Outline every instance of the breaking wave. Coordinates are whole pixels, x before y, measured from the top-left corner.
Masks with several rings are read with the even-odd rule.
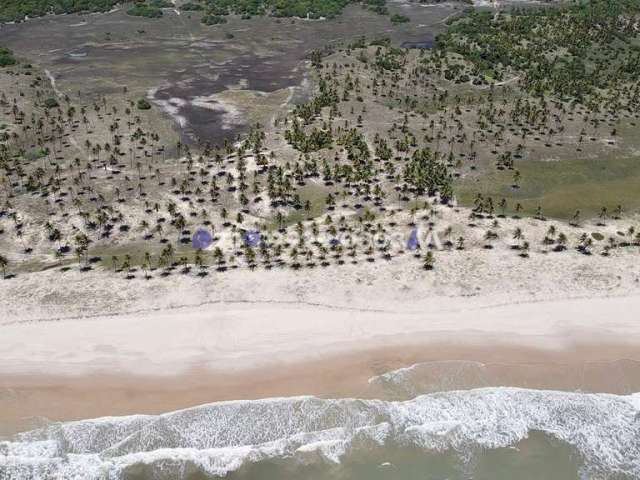
[[[273,398],[264,400],[220,402],[159,415],[140,415],[104,418],[55,424],[15,436],[9,441],[0,442],[0,477],[14,479],[49,478],[120,479],[144,469],[145,478],[184,478],[195,473],[216,477],[225,475],[249,463],[272,459],[284,459],[303,462],[338,462],[349,453],[379,446],[412,447],[431,452],[464,452],[477,447],[491,449],[510,446],[525,438],[533,431],[541,431],[572,446],[582,456],[588,473],[619,478],[640,478],[640,394],[625,396],[542,391],[511,388],[484,388],[474,390],[433,393],[405,401],[342,399],[331,400],[312,397]]]

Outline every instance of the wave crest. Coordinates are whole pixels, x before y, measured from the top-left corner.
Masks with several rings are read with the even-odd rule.
[[[463,453],[477,447],[490,448],[508,447],[525,438],[533,431],[541,431],[573,446],[582,456],[589,472],[640,479],[640,395],[625,396],[529,390],[512,388],[485,388],[473,390],[433,393],[405,401],[391,401],[349,399],[329,400],[312,397],[279,398],[251,401],[219,402],[160,415],[142,415],[103,418],[57,424],[15,436],[11,441],[0,442],[0,472],[13,479],[41,477],[73,478],[79,474],[84,478],[126,478],[131,472],[143,469],[155,478],[183,478],[196,471],[213,476],[223,476],[250,462],[279,458],[292,458],[305,462],[319,460],[337,462],[349,452],[374,446],[390,445],[416,447],[435,452],[453,450]]]

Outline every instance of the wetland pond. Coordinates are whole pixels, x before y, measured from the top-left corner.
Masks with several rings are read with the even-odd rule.
[[[330,21],[317,21],[256,17],[248,20],[232,17],[226,24],[210,27],[200,23],[200,14],[177,15],[167,10],[162,18],[152,20],[129,16],[122,10],[102,14],[49,16],[0,28],[0,43],[42,68],[50,71],[60,90],[66,93],[82,93],[82,97],[97,98],[107,95],[120,95],[125,85],[132,97],[147,97],[160,107],[184,142],[221,144],[226,139],[232,140],[244,131],[251,116],[242,111],[251,109],[254,105],[232,105],[220,98],[220,94],[230,89],[251,91],[259,95],[266,95],[284,89],[290,89],[289,102],[303,102],[308,96],[308,82],[303,82],[306,70],[305,61],[313,50],[365,36],[369,39],[389,37],[393,44],[430,42],[444,26],[442,21],[460,8],[454,5],[445,4],[426,8],[414,5],[402,5],[403,13],[411,16],[412,23],[392,26],[387,18],[356,6],[348,7],[340,17]]]

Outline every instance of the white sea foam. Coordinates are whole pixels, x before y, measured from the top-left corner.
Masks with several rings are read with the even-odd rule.
[[[452,360],[448,361],[435,361],[416,364],[388,372],[371,378],[367,381],[370,385],[383,387],[387,391],[395,393],[394,399],[406,399],[415,397],[419,395],[441,391],[458,390],[462,388],[469,389],[491,386],[488,380],[486,366],[480,362]]]
[[[51,425],[45,428],[17,435],[9,441],[0,442],[0,477],[13,479],[42,478],[117,479],[142,466],[155,478],[182,478],[196,472],[223,476],[247,463],[276,458],[285,458],[307,462],[316,460],[338,462],[349,452],[384,445],[417,447],[436,452],[451,450],[463,453],[478,447],[491,448],[508,447],[527,437],[530,431],[541,431],[573,446],[585,461],[587,470],[599,475],[640,478],[640,395],[625,396],[529,390],[512,388],[485,388],[475,390],[435,393],[400,402],[350,399],[327,400],[310,397],[300,397],[214,403],[161,415],[113,417]]]

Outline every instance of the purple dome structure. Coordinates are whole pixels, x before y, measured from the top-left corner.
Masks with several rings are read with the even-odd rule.
[[[243,236],[243,240],[246,246],[251,247],[257,247],[260,243],[261,238],[260,233],[259,231],[247,231]]]
[[[205,249],[209,247],[213,242],[213,237],[210,232],[204,229],[198,229],[195,233],[192,238],[192,247],[195,249]]]
[[[417,228],[413,228],[411,232],[409,238],[407,242],[407,249],[411,251],[414,251],[420,248],[420,243],[418,237],[418,232]]]

